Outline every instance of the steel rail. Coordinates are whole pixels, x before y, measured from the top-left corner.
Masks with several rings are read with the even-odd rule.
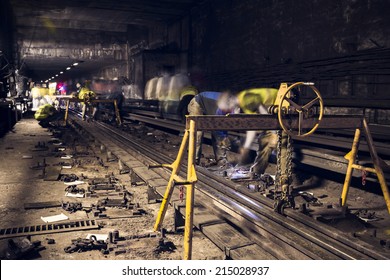
[[[247,193],[235,184],[209,172],[197,167],[200,181],[197,190],[207,194],[207,196],[217,198],[225,207],[228,206],[230,210],[242,216],[246,221],[246,225],[252,224],[251,230],[269,238],[281,248],[286,249],[282,242],[284,242],[295,249],[290,249],[292,256],[297,251],[309,258],[318,259],[386,259],[386,255],[378,253],[370,245],[363,243],[358,240],[351,241],[341,233],[335,234],[335,230],[317,222],[306,216],[295,211],[288,211],[288,217],[274,213],[272,209],[272,201],[258,196],[254,199],[253,194]],[[122,145],[128,146],[130,140],[133,150],[135,145],[139,153],[145,154],[150,154],[150,147],[144,147],[135,141],[129,138],[124,136],[115,129],[111,127],[97,123],[102,129],[100,132],[113,139],[114,135]],[[158,159],[154,152],[153,159],[148,164],[163,163],[170,162],[173,160],[160,154]],[[292,218],[306,226],[301,229],[297,227],[296,222],[292,221]],[[213,181],[212,187],[201,182],[205,181],[210,181],[211,177]],[[306,244],[301,244],[300,238],[306,238]],[[230,206],[238,203],[239,208]],[[222,183],[227,187],[220,187]],[[237,202],[232,202],[232,198],[234,198]],[[216,194],[218,188],[220,193]],[[287,231],[291,232],[286,236]],[[164,177],[168,176],[166,172]],[[311,247],[311,251],[307,249]]]
[[[336,130],[322,130],[319,127],[318,132],[306,138],[301,138],[293,137],[294,142],[300,143],[302,146],[309,145],[331,146],[340,149],[351,149],[352,142],[354,131],[349,129],[338,130],[337,132],[340,136],[331,136],[325,134],[330,133],[334,134]],[[185,127],[185,124],[174,121],[158,118],[153,118],[146,116],[130,113],[129,113],[127,117],[123,118],[142,122],[180,132],[184,131]],[[377,144],[376,142],[378,153],[386,156],[390,156],[390,147],[388,143],[378,142]],[[378,127],[374,125],[369,127],[373,132],[380,133],[386,133],[388,126],[384,126]],[[368,153],[368,147],[365,141],[363,139],[359,146],[359,151],[362,151]],[[244,134],[233,131],[230,134],[238,136],[244,136]],[[385,135],[387,136],[386,140],[390,142],[390,135]],[[340,135],[346,135],[351,138],[343,137]]]
[[[268,224],[266,227],[263,225],[267,230],[267,234],[273,244],[277,244],[279,251],[278,253],[268,251],[268,253],[276,255],[279,258],[283,258],[283,254],[290,256],[289,259],[294,258],[298,255],[300,259],[321,259],[321,257],[298,245],[299,239],[295,236],[290,236],[295,242],[291,241],[290,239],[279,232],[284,230],[280,228],[272,230],[272,228],[276,226]],[[146,147],[138,142],[123,136],[124,135],[117,135],[113,129],[109,127],[106,127],[100,131],[101,135],[113,139],[120,141],[121,145],[132,149],[136,146],[137,153],[143,157],[146,155],[150,160],[141,159],[144,164],[148,164],[165,163],[173,160],[172,159],[160,154],[156,155],[154,152],[151,156],[150,150],[151,151],[150,147]],[[200,183],[202,186],[197,186],[198,196],[200,191],[208,197],[214,199],[222,200],[224,205],[230,209],[237,208],[237,204],[230,199],[220,193],[216,194],[215,190],[209,188],[209,192],[205,191],[205,185]],[[158,172],[162,177],[169,178],[169,173],[164,173],[163,169],[162,172]],[[243,206],[241,205],[240,211],[234,210],[240,215],[244,214]],[[261,219],[265,223],[264,217],[257,216],[258,224]],[[206,203],[204,206],[208,208],[210,203]],[[264,229],[259,231],[264,234]],[[236,204],[233,208],[231,204]],[[131,142],[131,146],[129,147],[129,142]],[[285,246],[286,243],[290,246]],[[246,211],[248,214],[249,210]],[[251,219],[253,219],[252,215]]]
[[[212,187],[215,189],[220,189],[224,195],[229,194],[229,196],[235,199],[237,198],[237,186],[226,180],[205,170],[202,172],[198,172],[198,176],[201,182],[208,181],[212,178],[215,182]],[[375,258],[386,258],[386,256],[377,253],[374,248],[363,242],[359,242],[359,240],[355,240],[351,242],[347,236],[343,236],[342,233],[335,235],[333,228],[328,228],[325,235],[331,235],[331,240],[334,238],[342,239],[342,243],[352,247],[356,250],[365,252],[364,254],[372,255],[374,259]],[[272,208],[272,203],[270,200],[263,198],[260,196],[256,199],[264,205],[267,205],[271,212],[271,217],[275,217]],[[145,154],[150,152],[150,148],[144,148],[138,143],[136,142],[131,145],[137,145],[137,150],[144,149]],[[160,154],[159,157],[161,158],[156,161],[167,162],[167,160],[172,160],[165,156]],[[321,226],[317,221],[315,228],[316,232],[317,231],[326,225],[321,224]],[[112,132],[108,134],[112,137],[114,130],[112,127],[105,127]],[[300,215],[302,221],[308,218],[307,215]],[[230,184],[230,188],[226,188],[220,187],[221,184],[229,185]],[[277,222],[280,223],[281,216],[277,215]],[[203,190],[204,192],[204,188],[208,186],[203,184],[203,188],[197,188]],[[249,194],[242,189],[241,192],[246,195]],[[293,229],[294,229],[296,225],[288,225]],[[326,236],[321,236],[320,240],[324,239]],[[349,258],[347,253],[343,258]],[[310,237],[306,232],[302,234]],[[316,238],[315,236],[311,237],[314,241]],[[250,204],[245,204],[247,205],[254,204],[253,200]],[[119,137],[123,138],[123,135],[119,135]],[[275,234],[275,231],[272,231],[272,234]],[[356,258],[362,258],[361,255]],[[252,210],[257,210],[252,208],[251,206]],[[202,183],[199,184],[202,186]],[[332,248],[332,245],[329,246]],[[206,175],[202,174],[205,173]]]
[[[351,150],[353,134],[350,139],[345,137],[324,135],[319,133],[315,133],[309,137],[303,138],[299,138],[293,137],[295,152],[299,156],[299,160],[292,159],[295,167],[302,170],[306,170],[310,167],[314,167],[314,170],[325,170],[341,174],[345,174],[347,169],[348,163],[343,157]],[[185,125],[177,122],[159,118],[152,118],[136,114],[128,114],[128,119],[145,123],[175,131],[184,131]],[[390,145],[382,142],[376,142],[377,153],[385,158],[390,157]],[[363,139],[359,146],[359,154],[368,156],[368,146]],[[374,182],[378,181],[375,175],[369,173],[366,180]],[[234,131],[228,133],[233,136],[240,136],[245,137],[244,134]],[[345,134],[350,136],[350,130],[337,131],[340,135]],[[211,140],[211,134],[206,130],[203,137]],[[258,143],[253,143],[250,148],[254,151],[258,149]],[[390,174],[385,173],[386,181],[390,182]],[[353,177],[357,179],[361,177],[358,173],[354,173]],[[374,130],[378,131],[378,127]],[[327,132],[328,130],[322,131]],[[337,150],[332,150],[332,148]]]

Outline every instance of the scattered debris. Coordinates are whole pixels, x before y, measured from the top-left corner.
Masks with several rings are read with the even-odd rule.
[[[84,210],[83,209],[82,203],[74,202],[63,202],[62,204],[62,208],[66,211],[73,213],[80,210]]]
[[[390,240],[386,240],[382,239],[381,241],[380,239],[380,245],[387,249],[390,249]]]
[[[72,197],[77,197],[81,198],[85,196],[85,190],[84,188],[80,188],[76,185],[71,185],[66,188],[65,189],[65,196]]]
[[[60,178],[60,180],[66,183],[69,183],[77,181],[80,178],[77,175],[73,174],[62,174]]]
[[[54,140],[53,141],[49,141],[49,143],[53,144],[51,145],[60,146],[64,144],[62,142],[58,140],[59,141]]]
[[[24,155],[23,154],[22,159],[31,159],[34,157],[30,155]]]
[[[61,221],[70,219],[64,214],[62,212],[61,214],[52,216],[42,217],[41,218],[45,223]]]
[[[371,222],[380,220],[382,218],[377,217],[375,213],[376,212],[365,210],[367,209],[362,209],[364,210],[360,210],[354,214],[357,216],[357,217],[365,222]]]
[[[69,182],[64,182],[64,184],[69,186],[74,185],[78,185],[85,184],[85,183],[84,181],[76,180],[75,181]]]
[[[86,238],[88,239],[92,239],[90,238],[95,237],[97,241],[102,241],[107,242],[109,239],[109,234],[87,234]]]
[[[216,166],[217,165],[217,161],[213,158],[208,158],[207,157],[206,162],[202,162],[201,165],[206,168],[213,166]]]
[[[130,173],[130,171],[129,167],[128,167],[120,160],[118,160],[119,170],[119,174],[125,174]]]
[[[8,247],[5,253],[5,258],[9,260],[25,259],[29,259],[36,253],[44,249],[46,249],[42,246],[40,241],[31,242],[30,237],[25,237],[27,238],[23,238],[20,240],[15,241],[12,239],[8,240]]]
[[[318,198],[314,196],[314,194],[309,192],[303,191],[299,191],[298,194],[303,198],[310,204],[314,206],[320,206],[324,204],[318,199]]]
[[[151,233],[139,234],[131,235],[119,238],[119,234],[118,236],[118,240],[131,240],[135,239],[150,238],[156,238],[159,234],[160,233],[152,232]]]
[[[53,166],[61,166],[63,168],[72,168],[72,164],[68,162],[62,162],[64,161],[53,164]]]
[[[133,207],[133,206],[127,197],[126,193],[124,193],[123,198],[118,199],[110,198],[107,197],[98,201],[98,206],[113,207],[117,207],[121,208],[132,209]]]
[[[353,235],[355,237],[375,237],[377,236],[377,232],[376,229],[365,229],[363,230],[358,232],[354,232]]]
[[[269,191],[268,189],[273,186],[274,186],[275,181],[275,176],[267,173],[260,175],[260,177],[256,179],[253,179],[253,182],[252,182],[247,185],[247,189],[252,192],[256,192],[265,193]]]
[[[71,245],[64,248],[65,253],[81,252],[93,250],[99,250],[103,252],[101,253],[106,253],[107,248],[107,244],[106,242],[101,240],[97,240],[96,235],[92,235],[87,239],[80,238],[73,240]]]
[[[159,254],[163,252],[174,252],[176,248],[176,247],[173,242],[169,241],[166,241],[162,238],[160,238],[158,242],[158,244],[156,248],[155,248],[153,252],[156,254]]]
[[[71,155],[64,155],[60,157],[62,158],[60,159],[71,159],[74,157]]]
[[[233,180],[247,179],[252,178],[252,174],[249,170],[237,169],[238,170],[234,170],[230,175],[230,179]]]
[[[106,161],[108,162],[112,162],[117,160],[117,158],[114,154],[113,155],[111,151],[109,151],[108,150],[107,155]]]
[[[46,237],[47,243],[48,244],[55,244],[55,239],[47,238]]]

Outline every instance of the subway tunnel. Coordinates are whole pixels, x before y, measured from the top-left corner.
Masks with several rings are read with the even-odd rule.
[[[0,237],[3,260],[23,259],[66,260],[227,260],[310,260],[366,259],[387,260],[390,256],[389,218],[390,72],[390,2],[383,0],[374,1],[206,0],[116,0],[80,1],[0,0],[0,89],[1,207]],[[262,101],[271,99],[263,112],[257,104],[252,111],[239,102],[244,93],[266,92]],[[237,110],[221,113],[217,109],[219,99],[200,101],[204,93],[221,95],[228,93]],[[256,163],[265,152],[267,157],[265,170],[256,173]],[[38,117],[45,106],[54,107],[48,122]],[[203,141],[203,151],[197,158],[196,141]],[[248,131],[256,131],[256,138],[248,144]],[[203,112],[192,113],[190,108],[196,102]],[[222,165],[217,150],[225,152]],[[195,139],[199,131],[204,131],[203,138]],[[87,88],[87,96],[81,96],[82,88]],[[229,143],[218,140],[222,134]],[[190,201],[194,189],[194,204]],[[247,162],[243,163],[245,149]]]

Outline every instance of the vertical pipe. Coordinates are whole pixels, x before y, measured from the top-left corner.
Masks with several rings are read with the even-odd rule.
[[[192,256],[192,247],[193,225],[193,218],[194,196],[194,188],[195,182],[192,181],[193,177],[193,173],[195,169],[194,166],[195,155],[196,137],[196,128],[194,120],[190,120],[189,139],[188,159],[187,176],[187,181],[192,182],[191,184],[187,185],[186,192],[186,202],[185,221],[184,244],[184,260],[191,260]]]
[[[351,151],[346,157],[349,161],[347,169],[346,176],[341,197],[341,206],[344,206],[346,203],[348,193],[352,175],[353,171],[353,169],[352,165],[354,164],[358,150],[361,132],[360,128],[356,129]]]

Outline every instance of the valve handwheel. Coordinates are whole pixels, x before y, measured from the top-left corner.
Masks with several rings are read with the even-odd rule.
[[[302,82],[297,82],[288,87],[282,97],[278,106],[278,119],[280,124],[282,128],[288,135],[293,136],[304,137],[309,135],[313,133],[318,127],[322,118],[323,114],[323,101],[321,96],[318,90],[314,85],[314,83]],[[305,104],[301,105],[299,101],[297,102],[293,100],[288,96],[291,90],[299,86],[308,86],[314,93],[315,97],[310,101]],[[313,114],[314,110],[313,106],[318,106],[319,108],[317,115]],[[288,103],[288,113],[285,106],[282,105]]]

